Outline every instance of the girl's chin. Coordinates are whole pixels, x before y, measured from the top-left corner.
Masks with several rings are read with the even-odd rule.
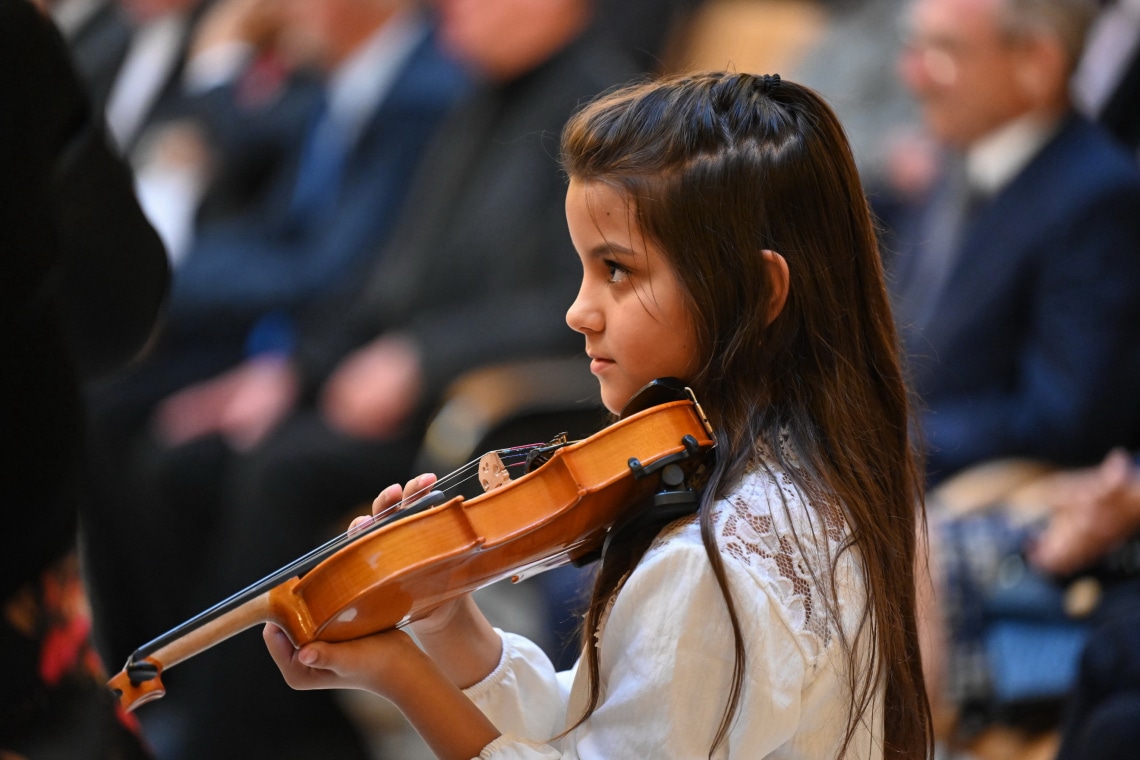
[[[615,415],[619,415],[626,406],[632,397],[632,393],[627,389],[618,388],[601,380],[601,397],[603,404],[609,412]]]

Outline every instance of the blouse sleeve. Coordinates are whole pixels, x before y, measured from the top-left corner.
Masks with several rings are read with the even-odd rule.
[[[648,553],[619,594],[604,625],[600,658],[602,691],[600,705],[586,722],[553,745],[541,743],[565,728],[568,699],[565,685],[551,674],[534,672],[535,657],[521,655],[515,639],[508,639],[502,664],[488,679],[468,692],[505,734],[482,751],[487,760],[522,760],[526,758],[577,758],[595,760],[638,757],[685,758],[707,757],[730,695],[734,658],[733,636],[723,598],[701,545],[669,542],[661,551]],[[726,758],[763,757],[790,738],[800,721],[801,695],[810,667],[801,642],[760,578],[729,562],[730,578],[747,647],[748,663],[740,699],[738,717],[728,734]]]
[[[498,631],[504,643],[501,658],[497,668],[482,681],[467,689],[465,693],[492,721],[501,732],[515,736],[532,737],[546,741],[561,731],[565,723],[567,698],[573,671],[557,674],[549,659],[539,647],[522,636]]]

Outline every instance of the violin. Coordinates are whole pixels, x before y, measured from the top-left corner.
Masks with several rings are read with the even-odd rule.
[[[249,628],[273,621],[297,647],[315,640],[340,642],[403,626],[427,615],[442,603],[506,578],[516,581],[567,563],[583,564],[599,557],[611,532],[632,505],[651,503],[647,510],[667,519],[694,511],[698,496],[685,484],[713,443],[712,429],[691,391],[673,381],[657,380],[638,393],[616,422],[580,442],[557,440],[549,444],[490,452],[479,460],[478,469],[485,492],[469,500],[437,490],[411,496],[136,650],[108,684],[127,711],[165,695],[162,672]],[[512,481],[508,470],[525,459],[526,472]],[[471,464],[435,484],[436,488],[471,468]]]

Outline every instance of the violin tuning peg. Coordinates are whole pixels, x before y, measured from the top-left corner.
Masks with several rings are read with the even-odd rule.
[[[136,685],[152,680],[158,676],[159,672],[158,666],[154,663],[147,660],[140,660],[142,661],[132,662],[125,668],[132,685]]]

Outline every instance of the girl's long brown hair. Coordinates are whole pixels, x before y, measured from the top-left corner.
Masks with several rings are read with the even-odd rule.
[[[836,625],[847,658],[852,707],[840,756],[846,754],[860,721],[868,720],[878,687],[885,687],[884,746],[886,758],[924,758],[932,751],[932,731],[921,667],[916,622],[916,529],[923,518],[921,479],[909,432],[908,402],[873,222],[843,129],[829,106],[811,90],[776,77],[706,72],[632,85],[601,97],[578,112],[563,131],[562,161],[571,178],[607,183],[627,195],[640,230],[663,249],[682,282],[694,316],[703,354],[697,376],[688,379],[716,429],[716,461],[702,499],[701,534],[731,619],[736,641],[734,684],[709,755],[724,740],[739,705],[746,651],[723,563],[712,533],[710,503],[737,482],[755,457],[759,440],[779,456],[778,435],[785,430],[800,467],[781,462],[805,493],[824,493],[843,507],[860,562],[868,599],[855,642],[843,634],[834,584],[825,589],[824,609]],[[610,551],[599,573],[582,632],[591,693],[583,721],[599,704],[598,657],[593,641],[603,609],[647,549],[647,536]],[[765,323],[772,287],[759,252],[774,249],[786,259],[791,282],[785,308],[771,324]]]

